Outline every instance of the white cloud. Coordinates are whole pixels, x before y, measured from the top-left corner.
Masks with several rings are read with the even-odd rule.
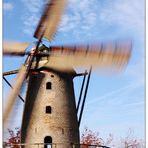
[[[102,1],[94,0],[80,0],[82,1],[76,0],[69,0],[69,4],[67,9],[67,13],[63,16],[62,22],[60,26],[60,30],[62,33],[67,32],[75,34],[79,34],[83,35],[85,32],[85,36],[86,35],[91,32],[91,35],[102,34],[100,33],[101,31],[103,35],[107,34],[107,30],[111,27],[118,28],[118,32],[114,32],[115,35],[115,33],[119,35],[119,36],[123,34],[128,34],[128,33],[140,35],[143,40],[144,30],[144,0],[118,0],[110,1],[106,0]],[[111,36],[113,36],[112,33]]]
[[[102,8],[102,12],[100,14],[100,20],[107,23],[108,25],[112,24],[116,24],[120,26],[122,29],[127,30],[131,30],[138,33],[143,35],[144,33],[144,11],[145,13],[144,6],[144,0],[114,0],[108,5],[104,8],[104,11]]]
[[[68,3],[69,1],[67,8],[67,13],[63,16],[62,21],[60,25],[59,31],[64,32],[69,32],[75,34],[75,35],[80,33],[79,32],[87,31],[92,29],[95,25],[97,20],[97,16],[96,11],[97,7],[95,6],[96,2],[96,0],[80,0],[82,1],[76,0],[69,0]]]
[[[86,36],[91,35],[100,34],[101,30],[105,32],[102,34],[105,34],[107,29],[111,26],[116,26],[120,29],[118,33],[123,32],[128,32],[137,33],[141,35],[145,34],[144,33],[144,0],[123,0],[125,1],[119,0],[115,0],[111,2],[107,0],[104,0],[104,2],[96,0],[68,0],[68,3],[66,7],[66,11],[62,18],[61,24],[60,24],[59,28],[59,32],[63,34],[64,33],[69,33],[79,37],[80,35],[84,35],[85,34]],[[25,30],[28,30],[28,32],[32,32],[35,27],[36,27],[37,23],[40,18],[43,2],[42,0],[31,0],[33,1],[26,0],[22,0],[26,9],[26,14],[24,18],[23,17],[25,28]],[[32,19],[31,23],[25,23],[30,21],[30,17]],[[93,30],[96,29],[95,31]]]
[[[13,10],[14,7],[12,3],[8,2],[4,2],[3,5],[4,12],[5,11],[9,11]]]

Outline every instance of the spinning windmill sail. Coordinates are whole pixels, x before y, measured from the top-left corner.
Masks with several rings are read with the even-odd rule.
[[[24,55],[25,53],[26,48],[30,45],[27,43],[12,42],[8,41],[10,42],[6,41],[3,43],[3,54],[6,55]]]
[[[66,2],[66,0],[52,0],[48,2],[44,10],[44,12],[41,18],[34,34],[34,38],[35,37],[39,39],[43,37],[47,38],[49,41],[52,40],[53,37],[57,29],[59,22],[61,18],[61,16],[63,13]]]
[[[54,47],[50,47],[51,53],[51,54],[48,58],[47,63],[46,61],[44,65],[41,65],[48,68],[53,68],[58,70],[67,71],[65,70],[70,70],[74,67],[76,68],[80,68],[84,67],[87,68],[91,66],[92,64],[93,68],[108,68],[113,67],[117,69],[118,68],[122,67],[127,64],[130,54],[129,47],[130,49],[131,44],[126,45],[125,43],[124,45],[120,44],[119,44],[115,46],[120,46],[115,48],[114,44],[113,44],[108,47],[106,43],[106,47],[103,47],[103,44],[100,45],[89,45],[85,46],[81,45],[82,46],[76,46]]]

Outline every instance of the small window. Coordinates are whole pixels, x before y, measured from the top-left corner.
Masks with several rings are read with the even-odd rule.
[[[44,148],[52,148],[52,137],[50,136],[46,136],[44,139],[44,145],[45,143]]]
[[[51,106],[46,106],[46,113],[50,114],[51,112]]]
[[[54,76],[55,75],[51,75],[52,79]]]
[[[47,82],[46,85],[46,89],[51,89],[52,85],[51,87],[51,82]]]

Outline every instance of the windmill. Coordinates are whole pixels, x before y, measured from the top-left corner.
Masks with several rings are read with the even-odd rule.
[[[39,143],[44,145],[41,147],[47,147],[46,143],[51,143],[56,144],[57,147],[62,148],[68,148],[72,147],[72,144],[80,144],[79,133],[79,127],[82,115],[85,99],[84,97],[81,113],[79,119],[77,119],[77,112],[79,108],[79,102],[77,108],[76,106],[73,83],[73,78],[79,75],[84,75],[82,74],[77,74],[74,70],[74,68],[84,67],[87,68],[91,67],[88,75],[88,79],[85,93],[88,87],[92,67],[103,69],[113,68],[120,69],[127,64],[131,53],[131,42],[123,43],[119,42],[113,43],[85,45],[77,45],[73,46],[69,45],[63,46],[50,46],[48,47],[43,44],[43,38],[46,38],[50,42],[55,33],[66,4],[66,0],[49,0],[46,5],[43,14],[35,31],[34,36],[38,41],[29,53],[24,50],[30,45],[27,43],[4,42],[3,51],[4,55],[19,56],[23,56],[27,55],[27,58],[20,68],[19,70],[8,72],[3,75],[7,75],[17,73],[16,82],[8,97],[8,101],[5,107],[3,121],[4,119],[4,125],[6,124],[21,88],[26,79],[28,80],[24,111],[23,116],[21,132],[21,143],[27,144],[23,147],[35,147],[31,144]],[[84,76],[84,81],[87,74],[85,71]],[[8,84],[10,85],[8,81],[5,79]],[[79,100],[81,102],[81,96]],[[83,90],[83,83],[82,88]]]

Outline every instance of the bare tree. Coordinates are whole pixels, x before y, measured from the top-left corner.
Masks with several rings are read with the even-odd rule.
[[[85,145],[81,146],[81,148],[89,148],[91,147],[87,145],[97,145],[108,146],[112,148],[145,148],[145,142],[142,140],[134,136],[134,132],[130,129],[129,130],[126,137],[120,139],[122,140],[118,141],[115,139],[114,139],[112,134],[109,134],[108,138],[104,139],[101,138],[98,132],[93,132],[95,131],[90,130],[87,128],[86,127],[82,133],[81,138],[81,143]],[[94,148],[96,147],[92,147],[90,148]]]
[[[121,139],[120,147],[123,148],[145,148],[145,144],[143,140],[142,139],[138,139],[138,138],[134,136],[134,131],[130,128],[128,131],[127,136],[125,138],[121,138]]]
[[[86,127],[82,133],[81,138],[81,143],[84,144],[80,147],[83,148],[89,148],[88,144],[89,145],[99,145],[97,146],[102,145],[104,145],[104,140],[100,137],[98,132],[94,132]]]
[[[116,144],[114,144],[114,140],[116,139],[114,139],[112,134],[109,134],[108,138],[105,139],[101,138],[98,132],[95,132],[91,130],[86,127],[82,133],[81,136],[81,144],[84,144],[80,147],[83,148],[96,148],[96,146],[89,146],[89,145],[108,146],[112,148],[145,148],[145,142],[141,139],[138,138],[134,136],[134,132],[130,129],[129,130],[126,137],[122,138],[121,139],[117,144],[117,141],[115,141]],[[6,148],[17,148],[21,147],[19,145],[21,141],[21,135],[20,130],[19,128],[15,128],[15,130],[12,130],[8,129],[9,136],[5,142],[4,140],[4,144],[3,147]]]
[[[20,144],[21,135],[20,130],[19,128],[15,128],[15,130],[12,130],[8,129],[9,135],[8,139],[5,141],[4,142],[3,146],[4,148],[8,147],[11,148],[9,147],[14,148],[19,148],[19,145],[17,144]]]

